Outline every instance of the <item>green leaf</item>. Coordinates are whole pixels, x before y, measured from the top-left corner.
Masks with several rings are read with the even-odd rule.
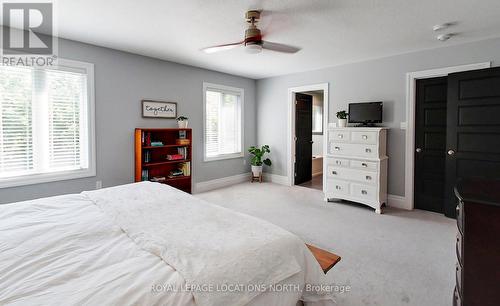
[[[268,158],[264,160],[263,163],[268,166],[271,166],[272,164],[271,160]]]

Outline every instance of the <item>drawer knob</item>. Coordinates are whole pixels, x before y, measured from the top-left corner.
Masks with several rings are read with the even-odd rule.
[[[342,134],[338,134],[338,138],[342,139],[343,137],[343,135]]]
[[[340,147],[336,146],[333,148],[338,151],[340,150]]]
[[[334,175],[337,175],[337,172],[336,171],[332,171],[333,176]]]
[[[370,148],[366,148],[365,151],[367,153],[371,153],[371,149]]]
[[[365,163],[361,163],[362,168],[363,167],[367,167],[367,164]]]
[[[362,139],[365,140],[367,140],[368,136],[366,135],[362,135]]]
[[[361,192],[364,196],[365,194],[366,196],[367,192],[366,190],[362,190]]]
[[[337,165],[340,165],[341,163],[338,159],[336,162]]]
[[[342,188],[338,185],[336,185],[336,189],[339,190]]]
[[[371,180],[372,178],[372,177],[367,175],[366,178],[366,180]]]

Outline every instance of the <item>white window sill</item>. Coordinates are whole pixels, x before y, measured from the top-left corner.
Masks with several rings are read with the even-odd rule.
[[[228,154],[213,156],[209,157],[205,156],[204,161],[204,162],[208,162],[213,161],[230,159],[243,158],[244,156],[244,155],[241,151],[241,153]]]
[[[82,169],[80,170],[73,170],[50,173],[33,174],[7,178],[0,178],[0,189],[5,188],[21,186],[29,185],[52,182],[75,179],[88,177],[92,177],[96,176],[96,169]]]

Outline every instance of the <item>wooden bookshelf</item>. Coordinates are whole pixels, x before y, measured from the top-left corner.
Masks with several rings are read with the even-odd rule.
[[[186,129],[179,129],[173,128],[169,129],[147,128],[135,128],[135,181],[151,180],[156,177],[165,177],[164,183],[186,192],[191,193],[192,189],[192,180],[191,180],[193,168],[192,159],[192,130],[188,128]],[[184,173],[189,175],[169,177],[173,171],[184,168]],[[181,154],[185,158],[178,160],[168,160],[166,156],[175,154]],[[183,135],[189,140],[189,144],[178,144],[177,141]],[[155,142],[159,142],[159,145],[151,145]]]

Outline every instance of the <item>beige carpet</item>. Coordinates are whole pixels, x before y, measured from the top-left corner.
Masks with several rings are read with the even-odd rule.
[[[341,256],[342,260],[327,275],[332,284],[351,286],[351,292],[336,294],[337,305],[342,306],[379,305],[384,306],[400,305],[431,306],[450,305],[454,283],[455,243],[456,226],[454,221],[438,214],[419,210],[407,211],[387,208],[382,215],[375,214],[372,209],[359,205],[340,203],[324,203],[322,191],[301,187],[289,187],[268,183],[245,183],[196,195],[213,203],[270,221],[296,234],[305,241],[331,251]]]

